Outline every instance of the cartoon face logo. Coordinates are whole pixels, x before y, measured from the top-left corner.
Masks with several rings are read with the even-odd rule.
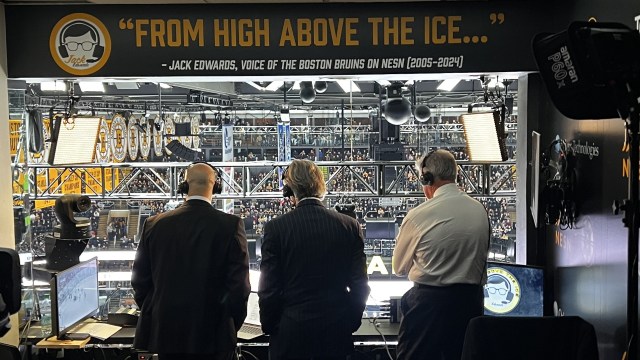
[[[510,312],[518,305],[521,295],[519,283],[513,274],[501,268],[495,267],[488,268],[488,274],[487,283],[484,287],[484,305],[486,309],[494,313],[501,314],[505,314]]]
[[[50,50],[52,57],[61,69],[73,75],[89,75],[94,73],[103,67],[109,58],[111,50],[111,39],[108,31],[102,22],[93,16],[85,13],[74,13],[64,17],[57,22],[52,31],[50,37]]]

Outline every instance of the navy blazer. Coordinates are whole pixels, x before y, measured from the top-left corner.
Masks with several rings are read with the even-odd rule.
[[[350,353],[353,349],[352,333],[359,328],[369,292],[362,229],[355,219],[327,208],[318,200],[309,199],[300,202],[294,210],[267,223],[264,229],[259,295],[260,315],[263,330],[270,335],[270,359],[341,356]]]
[[[219,353],[233,350],[237,342],[237,331],[243,323],[246,316],[246,304],[250,292],[247,243],[243,222],[239,217],[227,214],[213,208],[207,201],[191,200],[174,210],[151,217],[146,220],[133,267],[132,282],[136,301],[141,308],[141,315],[138,321],[134,343],[134,348],[159,353]]]

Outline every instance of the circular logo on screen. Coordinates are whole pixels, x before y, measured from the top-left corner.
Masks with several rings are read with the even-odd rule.
[[[110,56],[111,48],[111,41],[109,32],[102,22],[94,16],[84,13],[74,13],[64,17],[57,22],[51,32],[49,44],[52,57],[61,69],[71,74],[83,76],[93,74],[104,66]]]
[[[488,271],[487,283],[484,287],[484,308],[496,314],[505,314],[511,312],[519,303],[521,292],[519,283],[513,274],[501,268],[495,267],[490,267]]]

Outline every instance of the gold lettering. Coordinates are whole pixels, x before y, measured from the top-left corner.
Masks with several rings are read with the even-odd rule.
[[[220,19],[214,19],[213,25],[214,35],[214,44],[216,47],[221,46],[221,42],[225,47],[229,45],[229,32],[230,32],[229,28],[228,19],[223,19],[220,25]],[[220,41],[222,37],[222,42]]]
[[[135,22],[136,44],[137,48],[142,46],[142,37],[148,35],[147,29],[143,29],[143,25],[148,25],[149,23],[150,22],[146,19],[137,19]]]
[[[414,21],[414,17],[401,17],[400,21],[401,35],[401,39],[400,41],[401,45],[412,45],[414,44],[414,40],[410,38],[410,34],[412,34],[412,30],[413,30],[411,25]]]
[[[431,30],[433,42],[435,44],[445,44],[446,42],[446,36],[443,35],[441,36],[438,35],[438,26],[446,24],[446,18],[443,16],[437,16],[433,18],[432,25],[432,30]]]
[[[358,23],[358,18],[346,18],[346,29],[345,33],[346,37],[345,41],[345,45],[350,46],[358,46],[359,44],[359,40],[352,38],[357,34],[357,30],[352,27]]]
[[[333,46],[338,46],[341,44],[342,30],[344,22],[344,18],[340,18],[339,17],[337,27],[333,19],[332,18],[329,22],[329,28],[332,41]]]
[[[323,18],[318,19],[314,19],[313,24],[313,33],[314,39],[313,41],[315,46],[326,46],[328,41],[327,30],[327,20]]]
[[[185,47],[189,46],[191,41],[198,41],[198,46],[203,47],[205,43],[204,38],[204,23],[202,19],[198,19],[195,23],[195,28],[188,19],[183,20],[184,26],[184,41]]]
[[[456,34],[459,33],[459,27],[455,25],[455,23],[461,21],[461,16],[451,16],[449,17],[448,26],[448,43],[451,44],[459,44],[461,43],[461,39],[459,37],[455,37]]]
[[[378,32],[379,26],[382,22],[382,18],[378,17],[373,17],[375,18],[368,18],[368,22],[372,24],[372,44],[377,46],[379,42],[378,37]],[[428,17],[425,18],[428,19]]]
[[[255,25],[254,24],[255,41],[255,45],[257,46],[261,46],[262,42],[261,43],[261,38],[262,38],[264,42],[264,46],[269,46],[270,43],[269,38],[269,19],[265,19],[264,22],[264,27],[260,28],[260,20],[258,19],[254,19]]]
[[[151,29],[151,47],[158,47],[158,43],[160,47],[165,47],[164,37],[165,35],[164,21],[160,19],[151,19],[150,25]]]
[[[293,32],[293,28],[290,19],[285,19],[283,25],[280,40],[279,46],[286,46],[287,41],[288,42],[290,46],[296,46],[296,43],[295,36]]]
[[[175,19],[171,19],[167,21],[167,43],[169,47],[181,47],[181,29],[179,20]]]
[[[297,20],[298,45],[299,46],[303,46],[307,47],[311,45],[312,36],[311,35],[311,20],[307,18],[301,18]]]
[[[238,21],[239,35],[239,45],[243,47],[248,47],[253,45],[253,37],[252,39],[253,32],[251,31],[252,25],[251,20],[247,19],[241,19]]]

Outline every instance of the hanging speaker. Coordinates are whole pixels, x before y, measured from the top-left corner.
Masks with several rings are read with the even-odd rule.
[[[326,81],[316,81],[314,84],[314,88],[316,92],[321,94],[327,91],[328,86]]]
[[[300,82],[300,97],[304,104],[305,103],[310,103],[314,101],[316,97],[316,92],[312,84],[312,82],[308,81],[304,81]]]
[[[420,122],[424,122],[428,121],[431,116],[431,111],[429,107],[425,105],[417,105],[414,111],[414,114],[415,120]]]

